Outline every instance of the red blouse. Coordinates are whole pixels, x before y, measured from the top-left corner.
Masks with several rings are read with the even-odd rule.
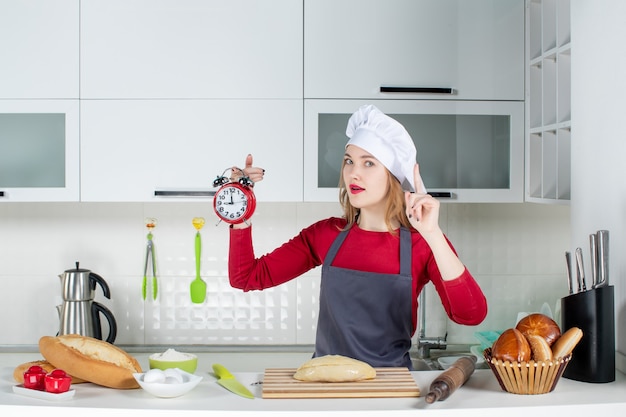
[[[329,218],[318,222],[304,229],[296,236],[275,250],[259,258],[255,258],[252,241],[251,227],[243,229],[230,229],[229,275],[231,286],[245,291],[260,290],[282,284],[322,264],[328,250],[346,223],[345,219]],[[411,229],[412,243],[413,310],[413,328],[415,332],[417,321],[417,296],[428,281],[433,282],[447,314],[454,322],[465,325],[477,325],[483,321],[487,313],[487,303],[484,294],[470,273],[466,268],[458,278],[448,281],[443,281],[431,250],[427,243],[417,231]],[[386,232],[375,232],[362,230],[355,224],[349,232],[333,263],[337,267],[379,273],[399,274],[399,236]]]

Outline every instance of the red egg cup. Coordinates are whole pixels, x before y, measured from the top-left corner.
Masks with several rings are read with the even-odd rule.
[[[46,375],[44,379],[45,391],[52,393],[61,393],[66,392],[70,389],[71,383],[71,377],[67,375],[64,371],[59,369],[56,369]]]
[[[23,384],[25,388],[43,391],[45,390],[45,385],[44,380],[46,376],[45,370],[41,367],[36,365],[30,367],[24,374],[24,380]]]

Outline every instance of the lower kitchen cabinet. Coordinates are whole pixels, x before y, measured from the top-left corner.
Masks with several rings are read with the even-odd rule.
[[[250,152],[254,157],[254,164],[268,170],[262,185],[255,188],[258,201],[302,201],[302,100],[82,100],[81,105],[81,201],[137,202],[176,201],[183,199],[198,198],[210,201],[211,197],[188,197],[186,193],[213,191],[212,181],[233,165],[243,167],[246,155]],[[174,193],[180,197],[156,196],[156,192]]]

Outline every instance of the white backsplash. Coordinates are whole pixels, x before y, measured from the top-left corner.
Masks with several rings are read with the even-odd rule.
[[[194,202],[166,202],[161,203],[8,203],[0,205],[0,346],[35,345],[41,335],[55,335],[59,326],[56,305],[61,303],[59,275],[79,261],[81,267],[102,275],[111,289],[111,300],[105,299],[98,288],[96,300],[114,312],[118,328],[116,343],[124,345],[309,345],[314,343],[319,291],[319,267],[287,284],[272,289],[245,293],[231,288],[227,279],[228,226],[218,223],[209,204]],[[503,329],[513,326],[519,311],[539,311],[544,301],[554,310],[559,299],[566,294],[564,254],[570,243],[570,207],[529,204],[442,204],[440,223],[464,262],[483,288],[489,302],[489,312],[485,321],[477,327],[458,326],[448,320],[432,287],[427,287],[427,336],[443,336],[447,331],[449,343],[476,343],[474,331]],[[254,242],[257,255],[269,252],[318,219],[341,214],[336,203],[259,203],[254,220]],[[159,222],[154,230],[159,288],[158,298],[142,300],[141,291],[147,232],[143,222],[146,217],[155,217]],[[188,287],[195,276],[193,217],[204,216],[207,222],[202,231],[202,256],[201,275],[207,283],[207,298],[203,304],[191,304]]]

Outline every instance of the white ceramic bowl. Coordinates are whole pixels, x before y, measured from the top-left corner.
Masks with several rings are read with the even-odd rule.
[[[144,382],[145,373],[134,373],[133,375],[142,389],[157,397],[166,398],[172,398],[181,396],[189,392],[197,386],[203,378],[200,376],[194,375],[179,369],[176,369],[182,377],[183,383]]]

